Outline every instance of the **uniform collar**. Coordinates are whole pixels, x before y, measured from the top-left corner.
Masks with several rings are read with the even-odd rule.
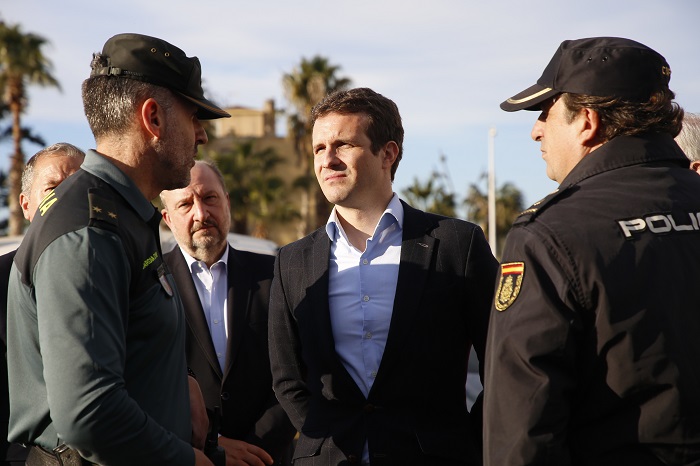
[[[107,159],[94,150],[88,150],[81,168],[104,181],[114,188],[131,206],[146,223],[154,216],[155,207],[151,204],[150,200],[146,199],[133,181],[118,168]]]
[[[636,165],[651,164],[677,165],[689,169],[689,161],[672,137],[667,134],[656,133],[637,136],[620,136],[616,137],[582,159],[571,171],[556,190],[534,204],[519,215],[512,225],[527,224],[535,219],[546,207],[583,181],[600,174],[620,168]]]
[[[617,136],[583,158],[562,181],[559,191],[576,184],[588,178],[601,173],[628,166],[664,162],[689,167],[688,159],[670,135],[666,133],[653,133],[636,136]]]

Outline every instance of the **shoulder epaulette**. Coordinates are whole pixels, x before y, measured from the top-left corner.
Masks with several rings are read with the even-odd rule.
[[[519,214],[519,215],[513,223],[513,225],[529,223],[543,210],[568,189],[568,187],[563,189],[557,189],[542,199],[536,202],[530,207]]]
[[[93,187],[88,190],[90,222],[91,224],[95,224],[97,222],[104,222],[115,226],[119,226],[117,208],[115,203],[112,198],[112,193],[109,192],[103,189]]]

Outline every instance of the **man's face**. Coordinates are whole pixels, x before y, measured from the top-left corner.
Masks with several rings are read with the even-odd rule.
[[[45,155],[37,160],[34,166],[32,183],[27,196],[20,194],[20,203],[25,218],[31,222],[33,219],[39,205],[49,192],[55,188],[69,176],[78,170],[84,159],[83,157],[72,157],[64,155],[61,151],[54,153]]]
[[[371,142],[366,133],[367,117],[363,114],[346,114],[330,113],[316,120],[313,129],[312,139],[314,158],[314,167],[318,182],[328,202],[347,208],[366,208],[377,202],[386,202],[385,194],[387,187],[391,193],[390,167],[393,160],[386,157],[386,148],[380,149],[378,155],[371,152]]]
[[[190,180],[190,170],[194,164],[198,146],[208,141],[206,132],[196,115],[199,107],[182,98],[176,96],[174,104],[165,117],[164,131],[156,145],[156,150],[158,166],[157,174],[160,186],[164,191],[186,187]]]
[[[224,190],[218,178],[212,170],[204,164],[198,163],[191,170],[191,180],[189,185],[182,189],[167,191],[162,194],[166,206],[162,213],[178,244],[189,254],[197,260],[201,260],[209,265],[219,259],[227,246],[227,235],[231,227],[230,204],[228,195]]]
[[[563,98],[559,97],[542,105],[542,112],[534,126],[531,135],[533,140],[540,142],[542,155],[547,165],[547,176],[560,184],[585,154],[584,148],[577,142],[578,127],[575,123],[579,116],[572,122],[568,121],[566,109]]]

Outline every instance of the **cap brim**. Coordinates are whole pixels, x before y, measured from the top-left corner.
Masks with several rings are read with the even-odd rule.
[[[539,110],[539,104],[550,98],[555,96],[561,92],[556,90],[536,84],[529,88],[513,96],[500,104],[500,108],[505,111],[510,112],[521,110]]]
[[[203,120],[208,120],[221,118],[228,117],[232,117],[229,113],[220,108],[207,99],[196,99],[186,95],[182,93],[179,94],[195,104],[200,108],[197,114],[198,119]]]

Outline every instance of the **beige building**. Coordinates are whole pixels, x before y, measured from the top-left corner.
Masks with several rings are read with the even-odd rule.
[[[269,99],[265,101],[262,109],[255,109],[237,106],[224,109],[231,115],[231,118],[220,118],[212,121],[215,134],[217,138],[221,138],[229,136],[235,136],[241,138],[263,138],[276,137],[276,113],[275,104],[273,99]]]
[[[212,133],[208,144],[203,147],[204,153],[220,153],[241,143],[253,141],[255,152],[271,148],[285,161],[277,166],[275,173],[282,178],[290,189],[291,202],[296,210],[300,210],[302,195],[301,190],[291,190],[292,183],[303,175],[304,170],[294,149],[294,144],[292,140],[276,135],[276,124],[277,110],[273,99],[269,99],[264,102],[261,109],[248,108],[237,106],[225,108],[227,112],[231,114],[231,118],[216,119],[209,122],[212,126],[208,131]],[[262,234],[282,246],[299,238],[304,235],[297,220],[283,223],[271,222],[267,223]],[[260,235],[261,231],[255,231],[254,226],[250,224],[248,234],[255,235]]]

